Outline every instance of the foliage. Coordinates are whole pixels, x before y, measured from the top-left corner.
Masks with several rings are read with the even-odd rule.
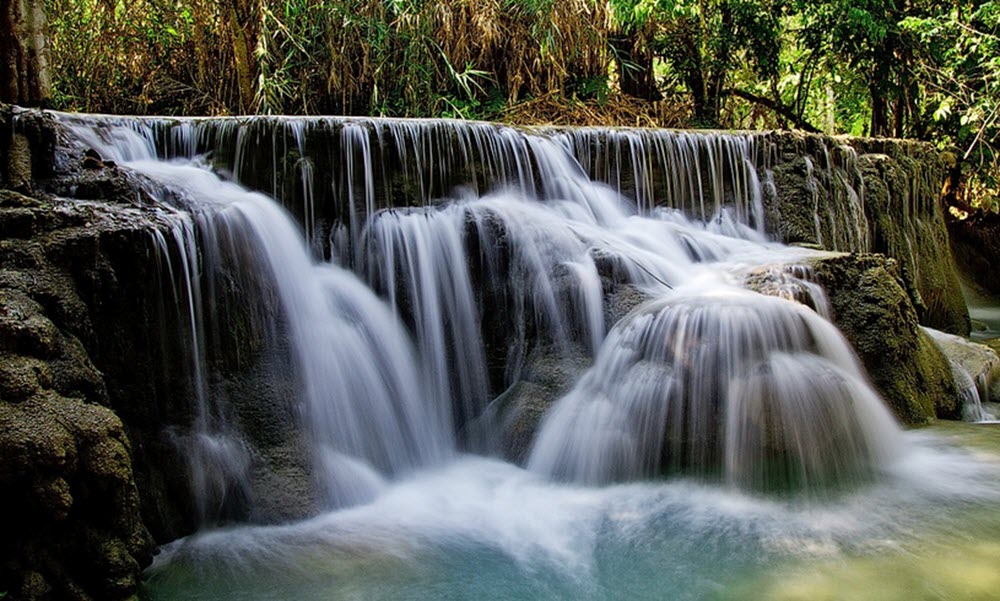
[[[47,0],[56,80],[56,103],[62,107],[106,112],[163,113],[329,113],[416,116],[448,114],[485,117],[503,109],[496,99],[511,103],[525,97],[571,88],[578,81],[607,75],[603,31],[586,26],[591,19],[603,20],[603,6],[591,0],[283,0],[275,3],[246,0]]]
[[[1000,212],[1000,174],[1000,147],[1000,43],[1000,2],[977,2],[927,17],[909,17],[900,24],[920,40],[921,55],[917,65],[917,75],[924,87],[923,110],[928,117],[928,128],[941,147],[955,146],[971,170],[969,203],[974,207]]]

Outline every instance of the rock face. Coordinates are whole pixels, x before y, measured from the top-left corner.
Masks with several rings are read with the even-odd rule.
[[[528,354],[515,382],[511,385],[490,404],[487,415],[499,425],[500,452],[507,459],[519,464],[526,462],[542,419],[550,407],[570,390],[574,384],[593,363],[591,354],[578,346],[563,348],[550,341],[534,345]],[[605,324],[611,328],[632,311],[650,300],[649,296],[633,286],[617,284],[609,274],[602,279],[605,291],[603,311]]]
[[[907,424],[923,423],[935,417],[954,419],[962,417],[958,393],[947,359],[921,327],[905,281],[897,262],[880,255],[853,254],[819,259],[813,265],[816,277],[828,292],[834,322],[841,330],[857,352],[873,383],[899,418]]]
[[[101,370],[142,357],[119,356],[111,361],[106,347],[115,333],[105,322],[98,305],[114,305],[112,299],[128,288],[115,278],[132,277],[141,282],[139,274],[115,269],[115,248],[129,247],[128,256],[140,255],[154,221],[137,209],[94,203],[71,203],[44,195],[31,196],[0,189],[0,393],[0,528],[4,533],[0,548],[0,588],[14,598],[125,599],[136,594],[140,570],[150,563],[154,543],[140,516],[141,504],[131,457],[143,455],[144,450],[135,448],[120,417],[111,409],[117,399],[116,383]],[[137,409],[142,396],[130,397],[136,414],[150,409]]]
[[[940,198],[941,185],[945,177],[945,165],[937,152],[927,144],[897,140],[872,140],[815,136],[790,133],[767,134],[778,157],[772,168],[773,188],[767,189],[764,200],[770,230],[786,243],[805,243],[836,251],[881,253],[896,260],[907,280],[913,282],[913,304],[922,325],[966,336],[969,331],[968,312],[954,268]]]
[[[592,363],[592,359],[581,350],[563,351],[551,346],[542,346],[534,349],[526,359],[520,378],[492,402],[488,410],[490,417],[500,424],[501,453],[509,460],[524,465],[530,452],[535,435],[545,414],[552,405],[571,388],[573,384]]]

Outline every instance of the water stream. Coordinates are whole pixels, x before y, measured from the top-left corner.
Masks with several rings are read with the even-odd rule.
[[[946,446],[938,432],[909,434],[915,453],[883,474],[880,483],[830,502],[772,499],[688,480],[587,487],[559,484],[505,463],[466,456],[442,470],[424,473],[394,485],[373,503],[287,526],[238,528],[204,533],[169,545],[151,568],[147,591],[152,599],[493,599],[497,600],[626,599],[866,599],[897,600],[996,598],[996,562],[1000,557],[1000,518],[997,513],[1000,437],[993,427],[969,425],[965,428],[990,428],[990,449],[973,454]]]
[[[148,192],[181,214],[175,239],[196,250],[178,273],[191,329],[207,328],[200,283],[236,269],[258,287],[247,302],[269,303],[298,382],[297,405],[315,477],[324,493],[319,516],[286,525],[217,524],[209,515],[201,532],[166,546],[150,569],[145,593],[152,599],[622,599],[822,598],[808,579],[789,589],[802,573],[821,569],[860,578],[871,557],[925,557],[947,541],[972,537],[990,558],[1000,518],[975,516],[1000,500],[996,458],[959,449],[935,433],[903,433],[873,389],[845,339],[826,318],[826,299],[805,265],[818,253],[768,240],[761,205],[768,178],[767,153],[752,134],[552,130],[527,132],[485,124],[364,120],[146,120],[59,115],[78,141],[148,179]],[[503,437],[490,403],[521,378],[541,348],[558,357],[580,354],[589,366],[545,412],[522,467],[500,459]],[[190,452],[194,493],[206,508],[242,479],[258,444],[221,401],[204,392],[188,437],[236,450],[206,458]],[[743,287],[747,273],[773,267],[798,292],[767,297]],[[855,213],[834,231],[864,249],[868,226]],[[626,286],[641,299],[614,320],[613,294]],[[838,198],[856,208],[864,195],[843,178]],[[193,378],[207,378],[197,358]],[[194,335],[196,356],[206,342]]]

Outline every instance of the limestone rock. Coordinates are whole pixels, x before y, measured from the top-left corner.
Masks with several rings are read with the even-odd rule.
[[[968,392],[976,394],[974,398],[968,400],[977,404],[984,403],[1000,403],[1000,357],[994,349],[987,345],[975,343],[964,338],[928,328],[924,329],[953,366],[953,370],[959,373],[958,377],[966,380],[974,388]],[[966,419],[979,419],[983,416],[971,412],[980,410],[966,407]]]
[[[500,423],[501,452],[508,460],[523,464],[528,458],[536,432],[545,413],[572,385],[591,364],[591,359],[580,350],[562,350],[554,346],[545,345],[534,349],[528,356],[520,378],[492,402],[487,411],[490,423]]]
[[[947,359],[919,325],[916,311],[905,289],[898,265],[894,260],[875,254],[852,254],[819,259],[813,262],[816,277],[826,290],[831,304],[833,320],[855,349],[873,383],[900,420],[909,424],[923,423],[935,417],[956,418],[960,416],[959,396]]]
[[[939,196],[945,174],[943,162],[932,147],[917,142],[836,138],[774,131],[765,137],[778,159],[771,169],[772,186],[765,186],[764,203],[768,230],[787,243],[815,246],[832,251],[881,253],[896,260],[900,270],[918,293],[910,295],[921,324],[964,336],[969,330],[968,315],[951,256],[948,234]]]

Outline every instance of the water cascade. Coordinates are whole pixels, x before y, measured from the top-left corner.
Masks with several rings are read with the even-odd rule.
[[[311,438],[317,477],[334,507],[371,499],[384,475],[395,474],[443,460],[452,449],[450,416],[434,406],[422,407],[428,385],[415,367],[415,350],[395,315],[352,272],[311,258],[300,231],[285,210],[271,199],[221,179],[196,161],[156,161],[144,139],[129,129],[116,129],[104,140],[83,129],[77,135],[106,156],[122,162],[154,183],[147,190],[169,206],[183,208],[195,218],[179,218],[173,234],[184,258],[181,285],[188,295],[181,300],[191,314],[192,350],[197,407],[191,433],[182,436],[198,506],[220,501],[226,487],[240,483],[250,460],[246,441],[228,424],[220,423],[231,411],[210,402],[204,364],[205,330],[200,268],[207,273],[206,281],[217,284],[234,260],[244,276],[253,279],[260,297],[253,301],[268,303],[267,293],[273,291],[279,308],[264,313],[280,315],[299,375],[305,426]]]
[[[358,561],[389,573],[381,591],[426,559],[448,575],[456,552],[480,558],[485,583],[536,562],[569,577],[531,578],[516,598],[601,598],[615,592],[582,581],[613,578],[617,549],[636,549],[635,529],[680,533],[693,556],[704,555],[697,523],[719,541],[735,530],[745,553],[771,553],[769,532],[848,545],[863,527],[818,533],[756,495],[779,491],[812,502],[830,490],[853,492],[897,478],[904,435],[870,385],[846,340],[828,320],[825,297],[804,266],[818,253],[775,242],[767,231],[773,150],[756,134],[551,129],[523,130],[482,123],[334,118],[143,119],[56,115],[75,139],[143,177],[149,192],[180,216],[175,240],[162,240],[163,255],[186,257],[170,268],[181,284],[175,295],[190,314],[194,376],[203,380],[212,324],[225,300],[259,305],[255,326],[268,331],[274,349],[287,349],[297,385],[300,423],[330,512],[299,524],[203,534],[170,547],[153,572],[197,565],[207,559],[236,574]],[[544,411],[525,470],[495,459],[501,434],[490,403],[518,382],[533,351],[584,355],[592,366]],[[255,453],[253,434],[227,422],[231,410],[199,383],[197,416],[186,435],[241,450],[192,456],[195,489],[241,479]],[[815,223],[839,244],[867,249],[870,235],[849,151],[832,149],[847,171],[839,180],[837,223]],[[746,289],[748,273],[774,265],[781,280],[771,296]],[[240,274],[243,301],[211,291]],[[677,548],[679,578],[713,576],[694,569]],[[624,309],[611,305],[623,286],[643,300]],[[870,536],[891,536],[895,525],[883,515]],[[936,491],[891,489],[902,498],[934,498]],[[685,479],[660,490],[639,482],[676,476]],[[334,566],[329,573],[295,572],[304,579],[344,577]],[[237,598],[245,585],[237,578],[225,586]],[[710,524],[698,503],[722,516]],[[671,547],[663,540],[650,543],[661,554]],[[699,598],[693,585],[676,598]],[[253,593],[279,598],[289,590]],[[517,502],[532,509],[510,514]]]
[[[316,456],[358,458],[381,474],[424,465],[451,447],[449,431],[462,433],[468,448],[489,451],[497,442],[470,429],[493,398],[515,379],[529,347],[544,337],[564,350],[579,343],[597,363],[546,419],[530,461],[533,468],[561,478],[590,483],[647,477],[666,472],[724,473],[727,482],[752,487],[769,483],[777,473],[805,488],[847,479],[848,472],[869,473],[883,463],[895,429],[836,330],[809,308],[740,289],[740,274],[761,263],[792,262],[804,252],[766,242],[758,150],[753,135],[611,132],[549,130],[532,134],[485,124],[357,120],[146,121],[64,117],[82,141],[158,182],[200,217],[205,240],[242,238],[259,257],[280,300],[298,367]],[[287,160],[311,204],[283,200],[307,229],[305,240],[275,202],[219,179],[207,166],[264,189],[245,169],[266,152],[246,155],[250,137],[259,142],[264,124],[272,124],[270,192],[280,198]],[[632,314],[605,338],[604,290],[632,284],[654,300]],[[338,216],[317,201],[319,167],[345,163]],[[319,131],[330,131],[339,126],[340,160],[320,160],[304,155]],[[338,220],[327,229],[332,262],[310,260],[305,244],[317,236],[316,215]],[[418,203],[396,202],[386,191],[416,187]],[[387,308],[343,267],[352,267],[389,303]],[[490,363],[488,347],[508,346],[499,369]],[[471,178],[447,196],[444,187],[464,176]],[[413,350],[397,319],[409,325],[417,350]],[[229,144],[236,146],[232,160],[218,157]],[[385,156],[392,153],[401,173],[393,173]],[[489,329],[485,313],[503,312]],[[340,481],[327,483],[330,490],[351,488]],[[158,147],[172,161],[155,161]],[[391,176],[403,181],[376,186]]]
[[[593,483],[654,477],[665,472],[720,476],[733,485],[767,490],[781,485],[816,490],[825,485],[848,484],[886,463],[894,451],[893,420],[877,396],[868,387],[845,340],[834,327],[811,310],[794,302],[733,289],[711,289],[677,293],[637,309],[613,329],[591,369],[571,392],[556,405],[541,428],[529,466],[558,478]]]

